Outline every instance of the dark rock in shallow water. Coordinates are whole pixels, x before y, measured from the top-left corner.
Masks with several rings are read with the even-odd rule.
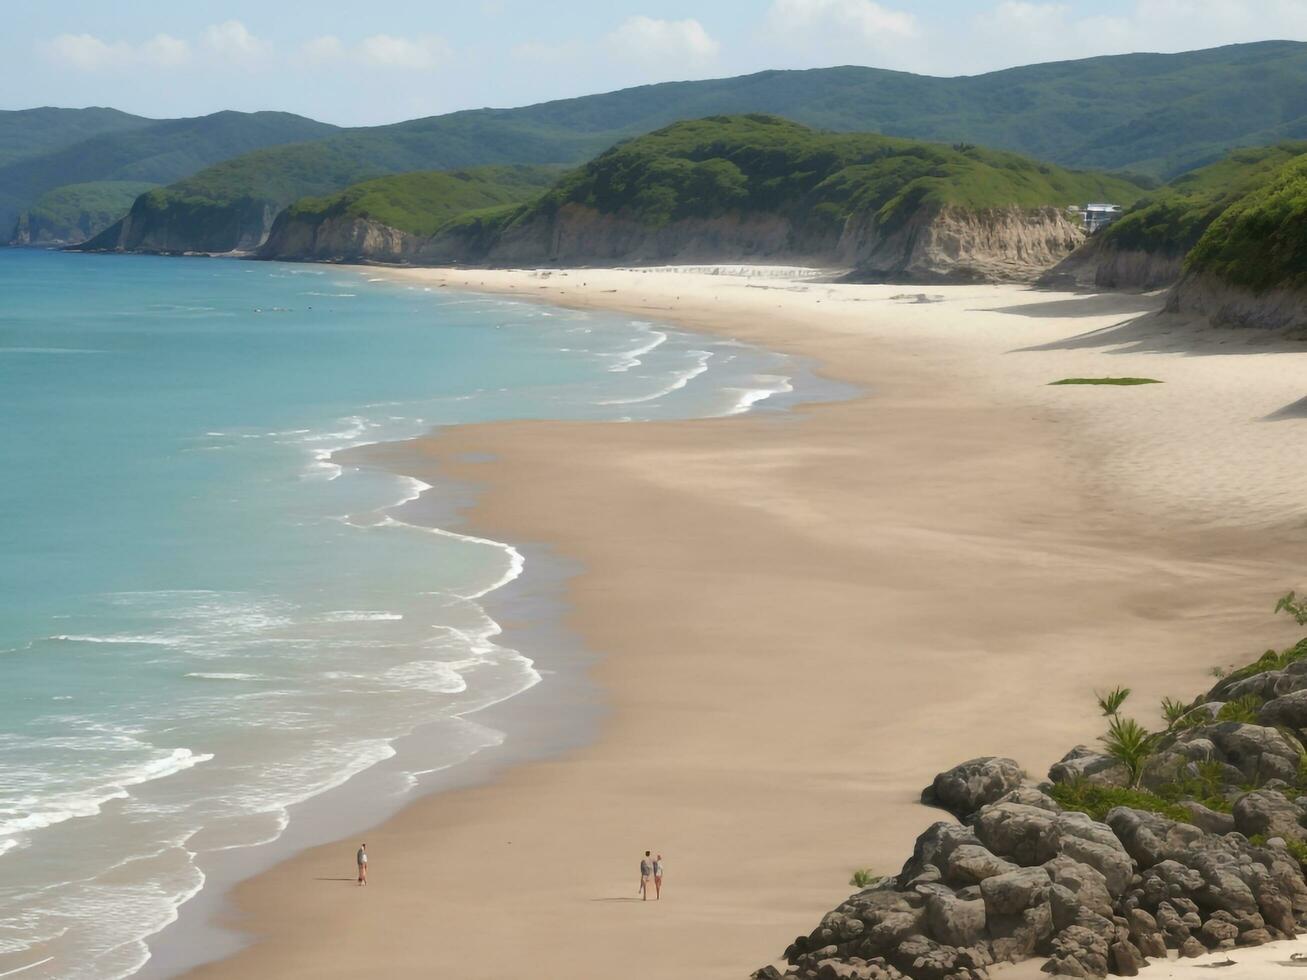
[[[922,802],[946,809],[964,821],[983,806],[992,803],[1020,786],[1025,778],[1025,773],[1014,760],[996,757],[983,757],[967,761],[936,775],[932,785],[923,790],[921,796]]]

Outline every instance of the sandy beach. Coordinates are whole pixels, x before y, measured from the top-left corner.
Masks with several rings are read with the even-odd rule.
[[[607,709],[594,744],[505,772],[484,785],[423,798],[367,834],[373,882],[364,890],[349,882],[356,840],[311,849],[237,887],[225,922],[254,940],[242,953],[193,971],[194,977],[338,977],[745,978],[847,895],[852,869],[897,872],[919,831],[943,815],[916,802],[934,772],[977,754],[1012,755],[1037,776],[1074,744],[1093,741],[1101,729],[1091,690],[1119,683],[1133,687],[1133,713],[1150,725],[1162,695],[1190,696],[1210,683],[1209,670],[1297,638],[1291,621],[1270,616],[1276,595],[1303,584],[1307,467],[1301,466],[1307,351],[1154,315],[1160,296],[1056,294],[1008,286],[841,285],[683,271],[517,272],[392,270],[368,272],[420,288],[492,291],[576,308],[616,310],[801,356],[862,393],[850,400],[721,419],[633,424],[523,422],[465,426],[371,451],[368,460],[434,483],[451,478],[480,490],[459,530],[546,548],[582,569],[567,585],[566,623],[599,659],[592,672]],[[664,853],[668,873],[662,902],[637,902],[636,862],[646,847]],[[1063,377],[1155,377],[1162,385],[1048,386]],[[1242,956],[1288,961],[1283,945]]]

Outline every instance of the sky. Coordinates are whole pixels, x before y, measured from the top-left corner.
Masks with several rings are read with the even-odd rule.
[[[1178,51],[1272,38],[1307,40],[1307,0],[699,0],[455,0],[316,0],[312,4],[267,0],[165,0],[28,2],[1,0],[5,29],[0,35],[0,108],[107,105],[150,117],[193,116],[224,109],[280,109],[343,125],[370,125],[482,106],[515,106],[661,81],[737,75],[767,69],[855,64],[937,75],[974,74],[1016,65],[1135,51]]]

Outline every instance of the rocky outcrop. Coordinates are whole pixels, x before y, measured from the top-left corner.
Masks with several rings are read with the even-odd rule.
[[[1002,208],[979,211],[923,208],[890,230],[871,217],[855,216],[841,224],[769,213],[683,219],[660,225],[647,225],[629,215],[600,213],[582,205],[567,204],[551,212],[541,212],[485,238],[460,227],[435,237],[421,249],[420,258],[429,263],[458,262],[498,265],[757,262],[833,265],[851,268],[855,278],[894,281],[1031,281],[1070,252],[1083,240],[1083,231],[1059,209]]]
[[[1092,236],[1071,253],[1041,275],[1038,280],[1038,285],[1056,288],[1077,287],[1148,291],[1170,287],[1179,280],[1183,271],[1184,251],[1168,250],[1154,251],[1118,248],[1108,236]]]
[[[1084,242],[1084,232],[1062,209],[1052,207],[1036,209],[1000,208],[975,211],[952,207],[939,210],[921,209],[898,228],[887,230],[872,218],[855,216],[847,222],[838,244],[837,259],[853,268],[859,278],[894,281],[1034,281]]]
[[[1185,955],[1293,937],[1307,910],[1307,884],[1301,867],[1280,842],[1256,847],[1242,833],[1217,834],[1149,812],[1118,806],[1101,823],[1080,812],[1044,809],[1004,799],[980,807],[969,826],[939,822],[922,834],[901,873],[849,898],[786,950],[787,971],[767,967],[753,975],[760,978],[792,977],[813,980],[825,977],[978,980],[992,963],[1047,956],[1046,973],[1070,977],[1134,976],[1150,957],[1164,957],[1170,948]],[[1246,810],[1260,815],[1288,812],[1282,795],[1253,793],[1246,796]]]
[[[946,809],[960,819],[964,819],[985,805],[996,801],[1020,786],[1025,778],[1025,774],[1014,760],[994,757],[982,757],[965,762],[937,775],[931,785],[921,792],[922,803]]]
[[[1307,327],[1307,290],[1279,289],[1258,294],[1235,286],[1213,275],[1191,271],[1186,274],[1167,296],[1166,312],[1206,317],[1215,326],[1279,329]]]
[[[430,262],[459,261],[493,265],[601,265],[655,263],[707,263],[735,261],[830,264],[838,242],[838,228],[806,232],[789,219],[776,214],[742,215],[684,219],[660,225],[648,225],[629,215],[602,213],[579,204],[567,204],[551,212],[539,212],[529,220],[509,226],[488,241],[473,242],[463,230],[436,236],[423,250],[423,258]]]
[[[275,220],[267,240],[259,249],[259,258],[297,260],[410,263],[419,259],[425,239],[373,220],[355,217],[327,217],[320,220],[295,219],[284,211]]]
[[[137,252],[164,254],[216,254],[253,252],[264,242],[279,209],[275,202],[247,197],[231,203],[221,203],[199,198],[168,198],[165,203],[155,199],[155,195],[147,194],[138,198],[128,215],[77,248],[84,251]]]
[[[786,968],[764,967],[755,978],[980,980],[994,963],[1046,957],[1045,973],[1071,977],[1135,976],[1152,957],[1187,956],[1290,938],[1307,922],[1307,878],[1299,861],[1307,839],[1307,797],[1298,796],[1307,779],[1307,761],[1301,741],[1307,701],[1307,648],[1301,645],[1225,677],[1161,739],[1141,774],[1142,789],[1129,789],[1129,777],[1116,761],[1080,745],[1051,768],[1053,783],[1034,786],[1012,759],[981,756],[939,773],[923,792],[922,801],[948,809],[963,822],[938,821],[921,834],[900,873],[851,896],[785,950]],[[1110,806],[1100,820],[1056,801],[1078,802],[1084,792],[1131,805]],[[1221,709],[1236,698],[1241,718],[1250,716],[1261,698],[1260,724],[1233,720]]]

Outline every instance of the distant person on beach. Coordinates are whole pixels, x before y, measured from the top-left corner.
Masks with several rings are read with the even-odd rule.
[[[647,850],[640,862],[640,883],[638,891],[642,898],[647,901],[647,889],[650,877],[652,873],[651,852]]]
[[[367,881],[368,857],[366,849],[366,843],[360,845],[356,855],[356,859],[358,874],[358,886],[366,885]]]
[[[655,887],[656,900],[660,900],[661,890],[661,886],[663,878],[663,867],[661,853],[654,858],[652,865],[653,878]]]

